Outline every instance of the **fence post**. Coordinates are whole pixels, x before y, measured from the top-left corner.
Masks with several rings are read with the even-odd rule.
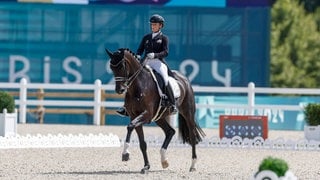
[[[105,125],[106,120],[105,115],[105,107],[101,106],[100,109],[101,113],[100,111],[100,116],[101,120],[100,121],[100,125]],[[104,90],[101,89],[101,102],[105,101],[106,94]]]
[[[36,113],[38,121],[41,124],[45,123],[44,122],[45,109],[43,105],[39,105],[38,107],[37,105],[37,109],[35,113]],[[44,100],[44,89],[42,88],[41,87],[38,91],[37,95],[37,99],[40,100]]]
[[[255,98],[255,91],[254,93],[255,84],[252,82],[251,81],[248,85],[249,90],[248,93],[248,99],[249,111],[249,115],[254,115]]]
[[[24,124],[25,122],[26,124],[26,110],[27,94],[27,80],[24,78],[23,77],[20,81],[20,93],[19,97],[20,101],[19,110],[19,122]]]
[[[93,118],[94,118],[93,120],[95,125],[100,125],[101,111],[101,84],[102,84],[100,80],[98,78],[95,82],[94,99],[94,113]]]

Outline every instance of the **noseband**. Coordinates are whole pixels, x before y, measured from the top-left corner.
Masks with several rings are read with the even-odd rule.
[[[124,57],[123,59],[116,64],[114,64],[110,63],[110,66],[117,68],[121,65],[122,65],[125,72],[125,76],[124,77],[120,76],[115,76],[115,81],[118,82],[123,82],[123,87],[124,85],[127,90],[131,85],[134,80],[135,80],[142,70],[143,68],[143,66],[140,67],[138,71],[137,71],[133,74],[130,76],[129,77],[129,72],[127,71],[126,64],[126,58]]]

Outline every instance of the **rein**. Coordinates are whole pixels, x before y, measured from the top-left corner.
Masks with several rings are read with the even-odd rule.
[[[137,71],[130,77],[124,82],[124,85],[127,87],[125,88],[129,88],[132,83],[142,71],[143,69],[142,65],[141,68]]]

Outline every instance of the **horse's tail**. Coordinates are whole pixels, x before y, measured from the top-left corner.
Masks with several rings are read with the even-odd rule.
[[[185,118],[180,114],[178,115],[179,125],[179,132],[181,139],[182,137],[183,143],[187,143],[191,145],[192,145],[190,139],[191,138],[190,135],[194,135],[195,141],[196,145],[197,144],[202,141],[202,137],[206,136],[205,135],[205,134],[196,121],[194,121],[190,122],[190,127],[189,127]],[[190,133],[190,131],[193,131],[193,133]]]

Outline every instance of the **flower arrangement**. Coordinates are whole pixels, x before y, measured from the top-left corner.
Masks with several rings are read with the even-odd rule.
[[[320,103],[308,103],[310,104],[306,104],[308,105],[304,107],[304,111],[305,119],[306,124],[310,126],[315,126],[320,125]]]
[[[0,113],[3,113],[3,110],[6,109],[7,109],[8,114],[9,113],[13,113],[15,108],[15,104],[13,96],[12,97],[9,93],[2,91],[0,91]]]
[[[260,163],[258,172],[255,174],[253,179],[256,180],[271,179],[290,180],[295,180],[297,179],[293,173],[289,170],[289,167],[286,161],[282,160],[283,159],[275,158],[270,156],[266,158]]]

